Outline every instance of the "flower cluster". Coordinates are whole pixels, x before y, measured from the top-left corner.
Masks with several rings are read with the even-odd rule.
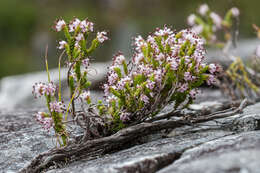
[[[80,19],[76,18],[72,19],[68,24],[62,19],[58,19],[55,23],[54,28],[57,32],[63,31],[67,40],[63,40],[59,41],[59,44],[58,49],[66,49],[66,51],[70,59],[74,59],[79,57],[80,56],[82,57],[87,56],[93,52],[98,46],[98,45],[102,43],[106,40],[108,40],[107,33],[106,31],[98,32],[97,31],[96,37],[92,42],[90,48],[86,48],[87,44],[86,40],[89,35],[89,34],[94,32],[94,23],[90,21],[87,19],[81,21]]]
[[[53,121],[51,117],[49,117],[49,115],[43,112],[38,112],[35,116],[37,121],[44,126],[43,127],[43,128],[49,131],[52,126],[53,128]]]
[[[226,14],[224,18],[223,18],[218,14],[215,12],[211,11],[207,4],[202,4],[198,9],[198,15],[196,14],[192,14],[188,16],[187,21],[188,25],[192,27],[192,30],[198,34],[199,34],[206,40],[208,44],[217,42],[216,32],[222,29],[225,32],[231,28],[233,18],[237,18],[240,14],[239,9],[235,7],[231,8]],[[229,33],[227,34],[226,32],[225,38],[227,39],[231,38]]]
[[[107,82],[104,86],[105,97],[107,98],[108,105],[107,110],[115,122],[126,124],[132,121],[141,120],[153,115],[152,113],[157,112],[163,108],[168,102],[175,102],[175,108],[188,99],[188,104],[192,102],[198,92],[197,88],[206,80],[209,85],[215,82],[215,78],[214,76],[221,68],[217,65],[213,64],[207,65],[202,62],[205,56],[204,41],[200,38],[191,30],[183,30],[177,33],[176,33],[166,26],[162,29],[156,29],[156,31],[145,39],[138,35],[134,40],[135,52],[130,63],[132,67],[127,66],[125,58],[121,53],[117,54],[113,59],[113,64],[109,69]],[[211,74],[205,74],[208,70]]]
[[[33,90],[32,92],[36,99],[37,98],[43,96],[53,96],[55,95],[56,87],[53,82],[47,83],[49,84],[38,82],[40,83],[35,83],[35,85],[33,85]]]

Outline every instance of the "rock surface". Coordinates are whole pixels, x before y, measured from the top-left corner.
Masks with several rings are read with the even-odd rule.
[[[47,171],[50,173],[89,172],[87,173],[109,172],[113,173],[120,172],[160,172],[164,173],[169,172],[208,172],[212,173],[219,172],[253,172],[257,173],[260,169],[260,130],[260,103],[244,108],[244,113],[221,119],[217,122],[213,121],[202,123],[193,127],[189,126],[178,128],[169,133],[166,137],[160,133],[150,136],[144,138],[145,143],[141,140],[139,145],[117,152],[106,155],[100,158],[88,161],[81,160],[68,165],[60,169],[54,169]],[[55,147],[55,140],[52,133],[45,132],[32,118],[33,110],[29,111],[12,113],[0,112],[0,172],[16,172],[27,164],[34,157],[40,153]]]

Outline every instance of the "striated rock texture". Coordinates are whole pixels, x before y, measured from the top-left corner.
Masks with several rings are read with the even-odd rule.
[[[135,146],[120,151],[116,151],[99,158],[88,161],[80,160],[64,166],[58,169],[59,165],[52,167],[47,173],[69,173],[73,172],[100,173],[114,173],[121,172],[126,173],[159,172],[163,173],[170,172],[199,172],[210,172],[208,173],[227,172],[233,173],[242,172],[258,173],[260,169],[260,102],[245,108],[243,113],[235,115],[230,117],[191,126],[186,126],[173,130],[167,135],[164,133],[159,133],[152,135],[143,137]],[[0,113],[0,172],[16,172],[27,165],[33,157],[40,153],[55,147],[55,139],[52,139],[52,134],[43,131],[38,124],[36,124],[32,117],[33,111],[27,111],[23,112],[7,113],[4,112]]]

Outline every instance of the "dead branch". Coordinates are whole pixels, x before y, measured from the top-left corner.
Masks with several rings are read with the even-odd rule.
[[[121,150],[121,149],[128,148],[134,145],[136,141],[144,136],[158,132],[165,129],[174,129],[180,127],[209,121],[222,118],[229,117],[242,112],[243,108],[250,104],[252,104],[246,100],[243,100],[237,108],[233,110],[226,112],[214,113],[207,115],[202,116],[187,120],[181,119],[177,120],[175,119],[156,121],[158,122],[143,123],[126,128],[121,130],[115,134],[107,137],[85,141],[81,143],[77,144],[72,144],[62,148],[54,149],[48,151],[38,155],[24,168],[19,171],[21,173],[35,173],[40,172],[47,169],[51,166],[58,163],[68,163],[82,159],[87,160],[91,160],[106,154]],[[166,114],[161,116],[169,119],[169,113]]]

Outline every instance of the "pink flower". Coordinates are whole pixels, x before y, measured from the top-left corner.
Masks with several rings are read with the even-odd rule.
[[[44,95],[54,96],[55,95],[56,87],[52,82],[47,84],[43,83],[39,82],[41,83],[35,83],[37,84],[33,85],[33,90],[32,92],[35,96],[35,98],[40,97]]]
[[[255,53],[257,57],[260,57],[260,45],[258,45],[256,49],[256,52]]]
[[[56,22],[55,29],[57,32],[60,32],[66,25],[65,21],[61,19],[60,19]]]
[[[110,86],[108,84],[104,84],[103,87],[105,96],[108,96],[110,92]]]
[[[170,62],[170,66],[172,70],[177,70],[179,65],[175,60],[173,60]]]
[[[45,117],[44,114],[46,113],[42,112],[38,112],[35,116],[37,121],[41,123],[42,123]]]
[[[119,78],[117,74],[115,73],[111,73],[108,77],[108,84],[111,85],[115,84],[116,82]]]
[[[123,112],[122,114],[121,112],[120,119],[122,122],[126,122],[130,120],[130,116],[131,114],[127,112]]]
[[[120,54],[119,55],[115,57],[114,62],[115,64],[120,65],[124,63],[122,62],[126,60],[125,59],[124,55]]]
[[[108,40],[107,33],[108,32],[103,31],[102,32],[98,32],[97,34],[97,38],[98,42],[102,43],[107,40]]]
[[[53,127],[53,122],[52,118],[46,118],[44,119],[42,124],[44,125],[43,128],[49,131],[50,128]]]
[[[53,96],[55,95],[56,87],[52,81],[51,83],[49,83],[46,85],[45,92],[46,95]]]
[[[164,29],[157,29],[157,30],[154,34],[157,36],[168,36],[172,34],[173,34],[173,32],[170,28],[164,27]]]
[[[70,22],[69,27],[69,32],[74,32],[76,28],[80,25],[81,21],[77,18],[75,18]]]
[[[207,84],[210,85],[211,85],[216,83],[216,79],[213,75],[209,75],[207,79]]]
[[[116,98],[113,94],[112,96],[108,96],[106,100],[108,103],[113,103],[111,102],[116,101]]]
[[[47,117],[44,115],[48,115],[47,114],[43,112],[39,112],[34,116],[36,116],[36,120],[41,124],[43,125],[43,128],[49,131],[50,128],[53,127],[53,121],[51,117]]]
[[[231,12],[233,16],[234,17],[238,17],[240,14],[240,12],[238,8],[234,7],[232,9],[231,7]]]
[[[90,91],[83,91],[80,95],[79,97],[83,100],[86,101],[90,99]]]
[[[81,33],[79,33],[75,38],[77,42],[78,42],[84,39],[84,35]]]
[[[196,15],[194,14],[192,14],[188,16],[187,21],[188,25],[192,26],[196,24],[195,23]]]
[[[53,101],[55,102],[52,102],[48,105],[50,105],[51,112],[63,113],[65,109],[65,104],[64,106],[62,102]]]
[[[155,82],[150,80],[148,80],[146,86],[148,89],[153,90],[153,89],[155,86]]]
[[[212,19],[214,24],[215,24],[218,29],[219,29],[223,26],[221,26],[222,20],[220,16],[214,12],[211,12],[210,15],[211,19]]]
[[[177,91],[182,93],[186,91],[188,88],[188,84],[187,83],[181,84],[180,82],[179,87]]]
[[[139,64],[142,60],[143,62],[144,57],[145,56],[141,53],[139,53],[135,55],[133,59],[134,63],[135,64]]]
[[[156,55],[156,60],[161,61],[163,61],[165,59],[165,55],[163,53],[159,53],[159,55]]]
[[[213,74],[217,71],[217,66],[214,64],[209,64],[208,68],[209,66],[209,71],[212,75]]]
[[[191,74],[190,72],[185,72],[184,75],[184,80],[186,81],[190,81],[194,79],[194,78]]]
[[[83,68],[88,68],[90,64],[89,63],[89,59],[87,58],[83,60],[82,61],[82,65],[85,67]]]
[[[192,89],[189,93],[189,94],[192,99],[195,99],[197,94],[198,94],[198,90],[196,89]]]
[[[61,41],[59,41],[59,45],[58,49],[64,49],[67,44],[67,42],[63,40]]]
[[[88,32],[88,31],[93,32],[94,30],[94,26],[93,28],[94,24],[91,22],[87,20],[89,19],[86,19],[82,21],[81,20],[80,27],[83,33]]]
[[[145,104],[149,104],[149,99],[146,95],[142,94],[140,98],[142,102],[143,101]]]
[[[209,10],[209,8],[207,4],[202,4],[199,8],[198,12],[200,13],[198,14],[202,14],[200,15],[205,16]]]
[[[196,25],[192,27],[192,31],[196,33],[197,34],[198,34],[202,33],[203,29],[203,26],[201,25]]]
[[[33,91],[32,92],[35,97],[35,98],[40,97],[44,95],[46,90],[46,85],[45,84],[40,82],[41,83],[35,83],[35,85],[33,85]]]
[[[143,47],[147,47],[147,44],[143,38],[139,35],[139,37],[138,35],[135,39],[135,43],[134,43],[136,47],[135,50],[141,52]]]

